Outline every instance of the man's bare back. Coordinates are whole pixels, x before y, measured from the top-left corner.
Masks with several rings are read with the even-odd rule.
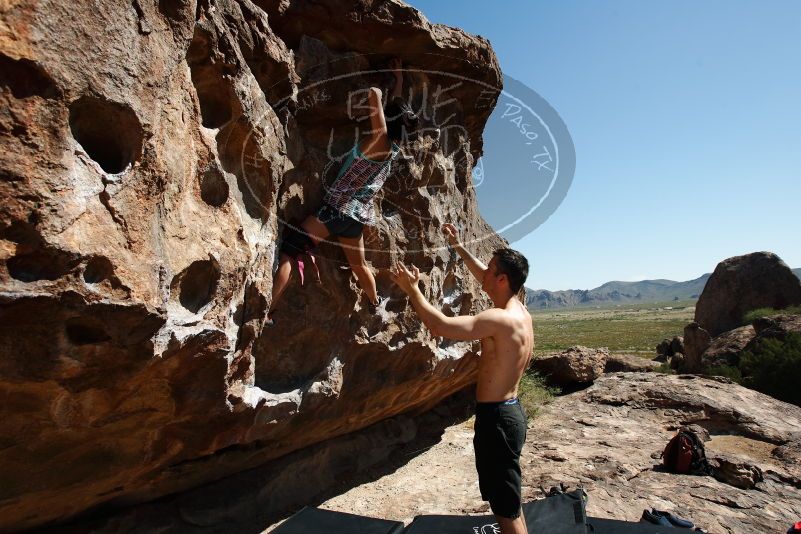
[[[528,365],[533,349],[533,329],[531,316],[517,298],[510,300],[505,308],[495,315],[499,324],[498,333],[481,340],[481,356],[479,360],[478,378],[476,396],[477,402],[492,402],[508,400],[517,396],[519,382]]]

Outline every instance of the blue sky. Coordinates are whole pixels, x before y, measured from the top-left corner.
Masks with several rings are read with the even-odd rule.
[[[686,281],[711,271],[721,259],[758,250],[774,251],[793,268],[801,267],[801,23],[801,1],[581,1],[564,0],[548,2],[515,0],[493,3],[470,0],[410,0],[431,21],[461,28],[490,39],[504,73],[532,88],[555,108],[569,129],[576,149],[576,172],[570,192],[557,211],[534,232],[512,244],[533,263],[527,286],[554,290],[593,288],[607,281],[664,278]]]

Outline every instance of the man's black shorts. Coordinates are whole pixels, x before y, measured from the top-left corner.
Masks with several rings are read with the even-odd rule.
[[[521,473],[519,459],[526,436],[527,423],[525,414],[519,402],[510,403],[477,403],[476,410],[474,444],[476,465],[482,499],[489,502],[493,513],[497,516],[513,519],[519,516],[521,505]]]
[[[363,231],[363,223],[344,214],[334,208],[324,204],[318,211],[316,216],[326,227],[332,236],[336,237],[355,238],[359,237]]]

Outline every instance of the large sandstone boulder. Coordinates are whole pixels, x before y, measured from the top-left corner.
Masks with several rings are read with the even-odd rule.
[[[405,412],[423,410],[475,381],[476,351],[471,343],[442,343],[421,326],[384,270],[396,259],[413,262],[426,272],[425,294],[452,315],[474,312],[486,305],[475,282],[445,246],[438,227],[448,220],[460,225],[468,241],[475,237],[474,252],[483,257],[501,243],[480,217],[471,183],[472,165],[481,154],[482,131],[493,106],[476,107],[477,99],[502,88],[498,64],[487,40],[426,21],[418,11],[396,0],[309,2],[301,1],[195,0],[63,2],[5,2],[0,11],[0,359],[0,530],[25,528],[62,520],[99,505],[142,501],[192,487]],[[367,258],[378,271],[379,293],[391,297],[385,309],[371,317],[339,247],[324,244],[319,253],[323,285],[289,286],[277,328],[263,328],[282,223],[303,217],[318,205],[333,162],[352,146],[358,110],[353,95],[374,84],[388,89],[387,61],[396,55],[413,69],[405,78],[424,117],[422,133],[404,148],[405,155],[379,201],[382,223],[366,233]],[[449,117],[462,134],[445,141],[436,135],[436,117]],[[479,82],[457,84],[446,73]],[[429,97],[438,88],[445,91],[437,103]]]
[[[592,382],[603,374],[609,355],[609,350],[605,348],[590,348],[582,346],[574,346],[560,353],[547,355],[532,359],[531,367],[546,376],[549,382],[557,386],[568,387],[580,384],[586,384]]]
[[[695,321],[713,337],[721,333],[742,325],[744,316],[747,312],[760,308],[782,309],[791,306],[801,304],[801,281],[779,257],[769,252],[757,252],[746,255],[729,258],[719,263],[707,282],[695,308]]]

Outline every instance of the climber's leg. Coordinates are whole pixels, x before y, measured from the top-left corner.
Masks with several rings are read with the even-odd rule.
[[[273,277],[272,294],[270,308],[267,315],[267,325],[273,325],[273,314],[274,314],[280,299],[289,283],[292,275],[292,258],[285,253],[281,253],[279,257],[279,265],[277,270]]]
[[[330,231],[323,222],[314,215],[308,215],[301,225],[303,230],[312,240],[315,246],[325,239],[330,235]]]
[[[365,292],[371,304],[376,305],[378,300],[375,280],[372,271],[365,261],[363,235],[357,237],[347,237],[339,236],[338,239],[341,244],[346,257],[352,270],[357,277],[361,287]]]

